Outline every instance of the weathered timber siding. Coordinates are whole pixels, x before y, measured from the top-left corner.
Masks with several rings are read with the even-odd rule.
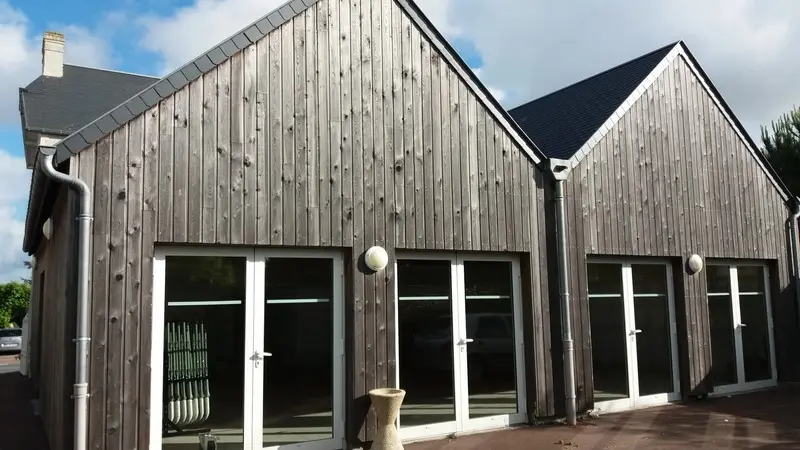
[[[684,272],[684,262],[693,252],[707,258],[745,259],[769,261],[772,268],[772,305],[775,321],[777,356],[781,378],[791,377],[793,363],[787,348],[795,318],[790,281],[786,231],[789,211],[773,185],[682,57],[678,57],[622,118],[574,169],[566,186],[571,277],[580,409],[587,409],[593,405],[591,343],[586,274],[586,255],[601,255],[668,257],[673,261],[683,395],[706,392],[712,385],[704,383],[712,368],[705,271],[693,277]],[[560,358],[556,357],[554,372],[557,379],[561,371]],[[558,320],[553,320],[553,336],[558,337]]]
[[[396,249],[518,252],[523,256],[526,356],[530,413],[548,417],[554,412],[549,356],[550,339],[546,283],[541,277],[545,272],[544,177],[444,58],[394,0],[323,0],[76,156],[79,175],[93,185],[95,210],[92,285],[91,448],[126,449],[147,447],[149,428],[150,350],[153,252],[155,244],[168,243],[333,247],[346,249],[348,388],[348,428],[352,443],[373,438],[375,423],[365,395],[370,388],[395,384],[394,275],[391,267],[377,275],[364,275],[357,260],[370,245],[383,245],[393,257]]]
[[[34,353],[31,364],[34,368],[33,379],[38,388],[42,421],[47,431],[48,442],[52,450],[64,450],[72,448],[73,417],[72,386],[74,382],[74,345],[73,341],[75,329],[75,258],[74,195],[65,188],[60,188],[55,195],[55,206],[50,217],[52,232],[50,239],[43,239],[35,253],[36,261],[35,278],[36,296],[42,296],[41,301],[34,309],[30,326],[37,326],[40,331],[34,344],[41,351]],[[39,282],[44,272],[44,286]]]

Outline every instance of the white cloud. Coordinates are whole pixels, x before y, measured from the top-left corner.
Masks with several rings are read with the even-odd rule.
[[[19,125],[18,98],[18,88],[26,86],[41,73],[41,35],[33,30],[30,21],[20,10],[14,8],[6,1],[0,0],[0,40],[2,47],[0,54],[0,125]],[[66,34],[65,61],[69,63],[97,67],[107,67],[110,61],[110,48],[104,39],[86,28],[75,25],[62,25],[54,28]]]
[[[800,96],[800,64],[796,43],[800,41],[800,27],[792,26],[800,21],[800,3],[792,0],[775,0],[768,2],[753,0],[684,0],[649,2],[634,0],[576,0],[565,2],[541,0],[418,0],[419,6],[437,22],[444,23],[451,39],[455,37],[470,42],[478,51],[484,63],[481,69],[481,79],[488,85],[501,89],[505,94],[504,103],[510,108],[677,40],[684,40],[754,138],[758,139],[759,125],[767,123],[792,107]]]
[[[284,3],[284,0],[197,0],[191,5],[175,10],[172,14],[165,16],[148,15],[140,19],[139,23],[143,28],[141,44],[144,48],[159,55],[161,62],[158,72],[165,74],[180,67],[256,20]]]
[[[26,168],[24,158],[11,155],[6,151],[0,148],[0,224],[3,224],[0,228],[0,282],[17,280],[21,277],[29,277],[31,272],[23,267],[23,261],[30,259],[22,252],[22,242],[24,235],[24,221],[19,218],[25,216],[25,208],[30,182],[30,173]]]

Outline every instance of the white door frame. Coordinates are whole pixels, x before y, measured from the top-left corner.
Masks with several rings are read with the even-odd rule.
[[[672,266],[668,260],[649,258],[646,260],[610,259],[588,259],[586,264],[607,264],[621,266],[622,285],[623,289],[622,298],[624,306],[628,379],[629,398],[599,402],[595,402],[594,412],[603,413],[617,412],[665,404],[680,400],[680,380],[678,346],[676,314],[674,300]],[[666,290],[668,307],[672,370],[672,392],[668,392],[641,396],[639,390],[638,356],[637,347],[637,336],[639,332],[635,322],[635,295],[633,287],[632,265],[653,265],[662,266],[666,273]]]
[[[768,388],[777,386],[777,371],[774,338],[774,325],[772,312],[769,270],[767,265],[761,262],[739,261],[714,261],[707,264],[709,266],[720,266],[729,268],[731,306],[733,322],[735,359],[737,371],[737,383],[713,387],[713,391],[710,396],[719,396]],[[764,298],[767,320],[771,375],[770,379],[750,382],[745,382],[745,374],[742,335],[742,327],[747,325],[741,316],[740,301],[740,293],[738,281],[738,267],[759,267],[762,271],[764,286]],[[711,344],[713,353],[713,341]]]
[[[454,421],[403,428],[401,416],[398,420],[400,434],[403,440],[412,440],[450,435],[454,433],[479,431],[500,428],[527,421],[523,322],[521,292],[521,280],[519,258],[516,254],[495,254],[452,252],[444,253],[422,252],[398,252],[395,259],[395,299],[395,330],[399,330],[399,303],[398,288],[399,280],[397,262],[401,260],[428,260],[445,261],[450,263],[451,289],[450,299],[453,322],[452,330],[454,389],[454,404],[456,417]],[[474,262],[492,261],[512,263],[512,289],[514,316],[515,362],[517,395],[517,413],[469,419],[468,371],[468,356],[464,345],[459,345],[460,340],[467,338],[466,321],[466,300],[464,280],[464,262]],[[399,357],[396,372],[397,388],[400,388],[400,363]],[[399,339],[395,337],[395,354],[399,356]]]
[[[166,307],[165,296],[166,256],[222,257],[237,257],[246,258],[245,339],[242,357],[245,377],[243,395],[243,445],[245,450],[262,450],[263,404],[263,363],[257,368],[252,356],[256,350],[262,351],[264,330],[265,257],[294,258],[329,258],[333,260],[334,280],[333,333],[341,339],[334,339],[333,373],[334,381],[333,404],[334,412],[333,439],[306,443],[267,447],[268,449],[307,450],[326,450],[345,447],[345,414],[344,399],[345,385],[344,366],[345,362],[344,345],[344,274],[342,252],[333,250],[281,249],[216,246],[174,246],[156,247],[153,262],[152,324],[152,339],[150,357],[151,370],[150,409],[150,450],[162,450],[163,408],[164,332]]]

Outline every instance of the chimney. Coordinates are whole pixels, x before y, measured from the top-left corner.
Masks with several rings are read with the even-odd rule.
[[[64,45],[65,39],[63,34],[51,31],[45,31],[42,42],[42,75],[52,77],[63,77],[63,65]]]

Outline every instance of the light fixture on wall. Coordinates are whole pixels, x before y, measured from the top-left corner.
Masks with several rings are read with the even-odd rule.
[[[687,266],[691,274],[696,274],[700,272],[703,268],[703,258],[696,254],[692,254],[688,259]]]
[[[42,227],[42,232],[45,238],[49,240],[51,236],[52,230],[52,224],[50,219],[48,218],[45,222]]]
[[[373,246],[366,251],[364,255],[364,260],[367,267],[372,270],[376,272],[384,269],[388,264],[388,255],[387,251],[383,248],[379,246]]]

